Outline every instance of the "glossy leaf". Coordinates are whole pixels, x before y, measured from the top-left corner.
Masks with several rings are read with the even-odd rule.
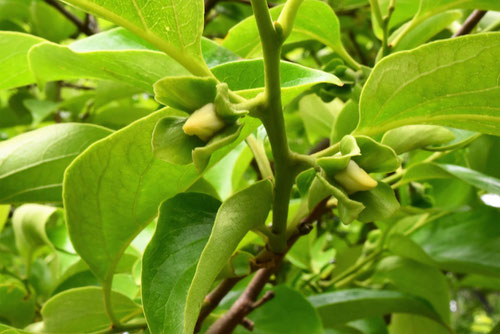
[[[48,126],[15,137],[9,140],[0,143],[0,187],[2,191],[0,195],[0,203],[52,202],[61,202],[63,173],[70,162],[92,143],[109,135],[111,131],[98,126],[87,124],[74,124],[69,123]]]
[[[353,320],[374,316],[379,316],[392,313],[405,313],[418,314],[440,322],[440,317],[429,303],[422,300],[400,292],[384,290],[352,289],[338,291],[320,294],[308,297],[308,299],[318,311],[322,319],[324,326],[331,327],[343,324]]]
[[[329,47],[340,55],[347,63],[355,68],[360,67],[347,53],[342,44],[340,36],[340,23],[334,11],[326,4],[319,1],[306,0],[301,6],[296,17],[292,32],[287,42],[296,42],[301,40],[314,39],[319,41]],[[240,23],[232,28],[224,41],[223,45],[241,56],[245,58],[251,58],[259,56],[262,52],[256,23],[254,18],[250,17]],[[271,10],[271,14],[274,20],[278,18],[284,6],[277,6]]]
[[[500,180],[494,177],[489,176],[465,167],[454,165],[431,163],[426,163],[424,162],[411,166],[406,173],[402,180],[403,183],[433,179],[450,178],[456,178],[465,182],[475,187],[486,191],[490,193],[500,194]]]
[[[116,28],[72,43],[67,46],[57,45],[41,39],[36,47],[24,49],[24,59],[20,54],[19,67],[19,72],[28,74],[23,82],[14,82],[8,87],[14,87],[36,82],[42,83],[58,80],[66,80],[86,78],[109,80],[131,85],[140,90],[153,93],[152,87],[155,82],[166,76],[172,76],[189,75],[188,71],[170,57],[153,46],[130,32],[122,28]],[[212,66],[234,60],[238,58],[228,50],[207,39],[202,39],[203,52],[207,62]],[[32,38],[31,35],[17,34],[22,38]],[[31,68],[33,75],[29,74]]]
[[[84,287],[65,291],[53,297],[45,303],[41,311],[43,319],[43,333],[91,333],[106,329],[111,325],[106,313],[102,296],[102,289],[98,287]],[[142,314],[141,307],[125,296],[116,292],[112,292],[111,299],[111,303],[116,316],[124,323],[134,317]]]
[[[203,251],[197,265],[195,274],[188,293],[184,316],[185,320],[184,327],[184,333],[192,333],[203,301],[217,276],[236,249],[239,243],[249,230],[264,223],[271,207],[273,193],[272,184],[269,180],[263,180],[235,194],[226,200],[218,210],[213,229],[210,238]]]
[[[239,95],[248,98],[254,97],[264,90],[264,65],[262,60],[247,60],[227,63],[214,67],[211,69],[215,76],[222,82],[227,83],[230,89],[238,92]],[[283,104],[288,104],[291,100],[304,91],[316,84],[321,83],[327,83],[339,86],[343,85],[339,78],[329,73],[309,68],[293,63],[282,61],[280,66],[281,72],[281,76],[282,98]]]
[[[44,83],[50,81],[89,78],[124,82],[148,92],[152,92],[152,84],[166,75],[187,75],[189,72],[171,58],[161,52],[151,49],[132,34],[122,29],[116,29],[95,35],[73,43],[68,46],[63,46],[47,42],[42,43],[31,49],[29,56],[31,67],[37,82]]]
[[[194,167],[175,166],[154,158],[151,145],[151,135],[158,120],[166,116],[175,115],[172,111],[162,110],[136,122],[94,145],[71,164],[66,173],[64,183],[64,199],[70,236],[76,250],[100,279],[104,279],[113,272],[118,259],[129,243],[151,220],[157,213],[157,207],[161,201],[187,189],[198,177]]]
[[[445,144],[456,138],[453,133],[445,127],[429,125],[409,125],[403,127],[391,130],[385,133],[382,139],[381,143],[391,147],[398,154],[408,152],[416,149],[428,147],[426,146]]]
[[[362,222],[371,222],[386,219],[390,217],[399,209],[400,205],[391,187],[382,182],[378,182],[377,187],[371,190],[358,192],[350,196],[352,200],[362,203],[366,207],[359,215],[357,219]]]
[[[412,239],[422,246],[425,251],[445,270],[462,273],[477,273],[496,276],[500,275],[500,259],[498,258],[500,241],[500,224],[495,224],[500,218],[498,211],[494,209],[484,207],[477,210],[466,212],[460,212],[443,217],[418,230],[412,235]]]
[[[25,85],[33,82],[34,78],[29,68],[28,61],[28,51],[35,45],[36,45],[45,41],[38,37],[22,33],[1,31],[0,34],[0,72],[3,74],[0,78],[0,89],[6,89]]]
[[[194,0],[190,1],[174,0],[167,4],[155,1],[137,0],[125,3],[119,3],[102,0],[65,0],[69,3],[89,12],[93,13],[128,29],[159,48],[196,75],[207,75],[207,69],[202,57],[201,48],[201,37],[204,25],[204,4],[202,0]]]
[[[142,298],[144,305],[144,309],[151,333],[183,333],[184,315],[187,294],[200,256],[210,235],[220,202],[210,196],[196,193],[185,193],[176,196],[164,202],[161,206],[156,230],[153,238],[146,249],[143,258],[142,283]]]
[[[385,58],[374,68],[363,90],[360,102],[360,121],[356,133],[372,135],[405,125],[416,124],[439,124],[491,134],[500,134],[500,119],[499,115],[500,99],[498,80],[500,65],[496,60],[500,47],[500,33],[475,35],[435,42],[410,51],[398,53]]]

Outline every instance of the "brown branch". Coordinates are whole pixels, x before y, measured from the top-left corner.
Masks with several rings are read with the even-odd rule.
[[[225,279],[211,292],[206,296],[199,315],[195,330],[195,333],[199,332],[201,328],[202,323],[219,304],[221,301],[232,289],[243,277],[237,277],[235,278],[231,278]]]
[[[62,4],[57,0],[45,0],[46,3],[56,9],[77,27],[79,31],[89,36],[99,32],[92,19],[87,19],[86,22],[83,21],[70,11]]]
[[[325,198],[311,211],[309,215],[304,218],[299,225],[296,232],[288,239],[286,252],[282,254],[276,254],[266,250],[257,257],[256,263],[266,266],[262,269],[259,269],[243,293],[226,313],[213,324],[205,334],[230,334],[240,323],[246,327],[249,323],[245,319],[251,312],[268,301],[274,296],[271,291],[267,292],[259,301],[258,298],[269,279],[283,260],[286,254],[300,237],[307,234],[311,231],[313,223],[321,218],[328,211],[327,202],[329,198]],[[221,289],[226,295],[231,289]],[[201,328],[201,321],[199,325]]]
[[[264,303],[258,301],[258,297],[276,268],[264,268],[257,271],[255,275],[243,293],[227,312],[212,325],[205,334],[230,334],[245,318],[249,314],[257,307]]]
[[[472,13],[466,20],[462,26],[452,37],[456,37],[465,35],[469,34],[484,16],[487,12],[488,11],[480,10],[474,10]]]

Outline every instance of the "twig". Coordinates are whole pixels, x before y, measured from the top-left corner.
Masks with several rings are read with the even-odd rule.
[[[469,34],[484,16],[487,12],[488,11],[480,10],[474,10],[472,13],[466,20],[462,26],[452,37],[456,37],[465,35]]]
[[[83,21],[71,12],[64,7],[58,0],[45,0],[46,3],[53,7],[57,10],[75,25],[76,25],[80,32],[84,33],[88,36],[95,34],[99,32],[91,18],[87,19],[86,22]]]
[[[219,304],[220,302],[232,289],[243,277],[237,277],[235,278],[231,278],[225,279],[210,293],[206,296],[199,315],[195,330],[195,333],[199,332],[201,328],[202,323]]]
[[[209,328],[206,334],[230,334],[245,318],[249,314],[257,307],[260,306],[270,299],[268,294],[267,300],[258,301],[258,297],[269,279],[274,272],[275,268],[265,268],[259,270],[255,275],[243,293],[233,305],[227,313],[226,313]]]

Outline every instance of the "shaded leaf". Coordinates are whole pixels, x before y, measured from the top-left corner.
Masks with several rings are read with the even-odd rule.
[[[143,258],[142,283],[142,297],[144,305],[144,309],[151,333],[183,333],[184,315],[187,294],[200,256],[210,235],[215,218],[220,202],[210,196],[194,193],[185,193],[176,196],[164,202],[161,206],[156,230],[153,238],[146,249]]]
[[[184,327],[184,333],[192,333],[194,329],[202,303],[217,276],[236,249],[239,243],[249,230],[264,223],[268,215],[272,202],[272,183],[268,180],[263,180],[235,194],[226,200],[218,210],[214,226],[210,238],[203,251],[199,260],[194,277],[189,290],[184,315],[185,320]]]
[[[338,291],[320,294],[308,297],[308,299],[318,311],[322,319],[324,326],[329,327],[343,324],[353,320],[374,316],[379,316],[392,313],[405,313],[418,314],[440,322],[440,318],[431,305],[422,300],[400,292],[384,290],[352,289]]]

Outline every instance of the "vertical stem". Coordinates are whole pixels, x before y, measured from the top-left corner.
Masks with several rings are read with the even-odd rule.
[[[283,38],[281,25],[279,31],[276,29],[271,17],[266,0],[251,0],[262,44],[264,59],[265,83],[264,104],[259,114],[261,120],[267,132],[271,144],[275,165],[275,184],[273,206],[273,214],[272,231],[277,237],[271,243],[271,248],[274,252],[281,253],[286,250],[286,227],[290,197],[294,177],[291,154],[288,144],[281,100],[280,63],[281,49]],[[295,16],[289,13],[288,18]],[[293,22],[288,21],[287,26]]]

